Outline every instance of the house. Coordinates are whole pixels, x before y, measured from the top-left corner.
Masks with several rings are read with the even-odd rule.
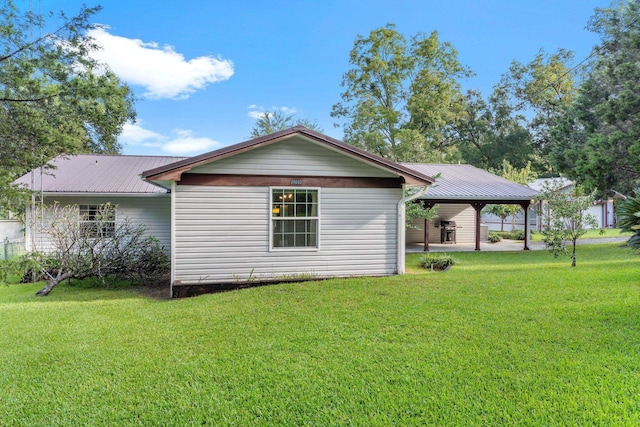
[[[49,163],[54,169],[35,170],[15,181],[39,192],[46,207],[53,204],[78,205],[78,220],[90,221],[100,207],[108,203],[115,207],[114,221],[127,217],[135,223],[142,223],[171,253],[171,289],[174,296],[215,289],[224,285],[315,278],[403,274],[406,239],[421,239],[409,233],[405,234],[405,204],[414,201],[428,205],[440,204],[439,219],[459,222],[459,241],[476,241],[478,251],[480,235],[479,209],[487,203],[516,203],[528,208],[533,191],[467,165],[398,164],[317,132],[299,126],[193,157],[83,155],[58,157]],[[37,212],[30,208],[27,235],[28,248],[48,249],[49,243],[46,231],[48,209]],[[438,237],[440,222],[432,222],[423,228],[426,251],[430,240]],[[404,196],[408,186],[418,189],[410,196]],[[430,174],[439,174],[436,186]]]
[[[598,224],[598,228],[608,228],[615,227],[615,219],[614,200],[612,199],[603,199],[595,200],[593,206],[586,211],[585,215],[589,214],[596,218]],[[555,178],[543,178],[535,180],[529,187],[537,191],[542,191],[545,187],[558,182],[559,191],[566,193],[570,193],[574,191],[576,183],[563,177],[557,177]],[[545,216],[545,202],[541,200],[536,207],[536,229],[541,232],[548,220]]]
[[[140,176],[142,171],[184,159],[180,157],[130,156],[110,155],[79,155],[77,156],[60,156],[52,160],[46,168],[40,168],[19,178],[16,183],[24,187],[31,188],[42,195],[44,206],[50,206],[56,203],[63,205],[77,205],[87,212],[95,212],[97,207],[109,203],[116,206],[116,219],[128,217],[135,223],[145,224],[148,234],[155,236],[167,248],[171,246],[170,221],[171,198],[167,189],[145,181]],[[46,232],[48,220],[46,210],[42,210],[37,206],[27,206],[25,244],[27,250],[35,249],[46,250],[50,247],[49,236]]]
[[[221,284],[288,280],[292,279],[390,275],[404,272],[404,204],[422,193],[404,198],[404,188],[411,186],[425,189],[435,181],[429,176],[303,127],[296,127],[190,158],[82,155],[56,158],[53,162],[53,175],[42,173],[34,180],[27,174],[17,181],[28,186],[30,181],[40,182],[45,206],[53,203],[76,204],[90,217],[97,207],[108,202],[117,206],[114,220],[126,216],[149,226],[149,231],[170,249],[172,264],[171,279],[173,296],[187,295],[195,288],[214,289]],[[28,226],[30,246],[47,248],[47,235],[33,233],[37,227]]]

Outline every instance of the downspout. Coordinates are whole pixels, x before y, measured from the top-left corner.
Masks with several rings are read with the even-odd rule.
[[[176,261],[176,226],[175,209],[176,201],[175,203],[176,191],[176,181],[171,181],[170,198],[170,217],[171,247],[170,251],[171,267],[170,290],[170,298],[173,298],[173,285],[175,281],[176,273],[175,275]]]
[[[427,193],[428,187],[426,186],[414,194],[405,197],[398,201],[397,208],[397,270],[397,274],[404,274],[405,270],[406,235],[405,234],[405,223],[406,203],[412,201],[421,197]],[[403,194],[405,188],[403,184]]]

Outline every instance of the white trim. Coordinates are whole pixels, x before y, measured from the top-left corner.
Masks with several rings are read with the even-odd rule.
[[[425,195],[430,187],[426,186],[414,194],[403,198],[398,201],[397,208],[397,263],[397,274],[405,274],[405,261],[406,243],[405,224],[406,202],[408,202],[419,198]],[[403,185],[403,195],[405,188]]]
[[[175,213],[176,201],[176,182],[172,180],[171,186],[171,190],[170,195],[171,199],[170,210],[170,229],[171,247],[170,252],[171,268],[170,291],[170,298],[174,297],[173,296],[173,286],[176,276],[176,217]]]
[[[269,252],[305,252],[316,252],[320,251],[321,243],[321,187],[289,186],[269,186],[269,204],[268,208],[269,216],[269,231],[268,229],[269,237]],[[272,210],[273,206],[273,189],[292,190],[312,190],[317,191],[318,196],[317,217],[311,217],[299,218],[302,219],[306,219],[317,220],[316,241],[316,247],[273,247],[273,219],[274,219]]]
[[[25,250],[30,253],[33,249],[32,241],[32,237],[33,229],[32,231],[33,223],[32,225],[33,219],[31,215],[31,203],[27,203],[25,214]]]

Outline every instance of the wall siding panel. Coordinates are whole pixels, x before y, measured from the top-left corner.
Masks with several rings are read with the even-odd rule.
[[[174,268],[176,280],[183,284],[222,283],[251,280],[274,280],[304,276],[327,277],[362,275],[390,275],[396,271],[397,244],[396,239],[396,204],[401,196],[401,189],[368,189],[324,188],[320,189],[320,248],[309,250],[269,250],[269,201],[270,187],[179,186],[176,192],[175,233],[176,256]]]
[[[207,164],[193,168],[189,173],[204,173],[250,175],[305,176],[332,176],[355,177],[397,177],[392,173],[370,165],[304,139],[296,136],[284,141],[261,147]]]
[[[144,224],[147,228],[147,234],[156,237],[169,253],[171,243],[170,214],[170,195],[149,197],[123,197],[122,196],[80,196],[76,197],[66,196],[45,197],[45,205],[50,206],[57,201],[61,206],[79,204],[102,204],[109,203],[117,205],[116,214],[116,221],[121,220],[126,217],[130,218],[133,224]],[[50,238],[47,233],[36,232],[34,238],[36,248],[46,250],[51,248]],[[46,208],[44,214],[35,229],[47,229],[50,222],[50,216]]]
[[[438,209],[438,217],[433,221],[429,222],[429,243],[440,243],[441,233],[439,226],[441,220],[451,220],[456,221],[457,228],[456,231],[456,241],[459,243],[475,243],[475,210],[469,205],[459,204],[441,204]],[[424,220],[419,220],[414,222],[414,226],[419,228],[406,229],[406,240],[408,244],[416,243],[420,243],[424,241]]]

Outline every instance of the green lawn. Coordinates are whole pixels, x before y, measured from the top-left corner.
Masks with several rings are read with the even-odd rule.
[[[590,229],[579,239],[596,239],[601,238],[624,237],[629,237],[634,233],[628,232],[621,232],[621,230],[617,228],[613,228],[609,229]],[[542,233],[532,231],[531,235],[532,241],[543,241],[544,237]]]
[[[500,253],[455,253],[458,263],[447,273],[420,272],[418,265],[420,254],[408,256],[408,274],[403,276],[284,284],[171,301],[151,300],[132,290],[99,290],[61,285],[47,298],[33,297],[39,285],[0,286],[0,426],[172,425],[316,425],[448,425],[630,425],[640,425],[640,256],[613,243],[579,247],[577,268],[571,268],[569,258],[555,258],[544,251]]]

